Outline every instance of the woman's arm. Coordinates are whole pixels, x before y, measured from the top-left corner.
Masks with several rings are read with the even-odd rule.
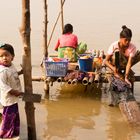
[[[110,58],[111,60],[112,55],[107,55],[105,61],[105,65],[110,68],[113,72],[115,77],[120,78],[120,77],[117,71],[117,68],[110,63]]]
[[[129,57],[128,60],[126,67],[125,77],[125,81],[130,85],[131,88],[132,85],[128,78],[129,74],[132,64],[132,57]]]
[[[126,67],[125,77],[127,77],[127,79],[132,65],[132,57],[129,57],[128,60]]]
[[[110,68],[113,72],[116,72],[116,67],[114,66],[110,63],[110,58],[111,60],[112,55],[107,55],[105,61],[105,65]]]

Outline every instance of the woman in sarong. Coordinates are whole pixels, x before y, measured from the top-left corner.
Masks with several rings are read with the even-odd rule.
[[[78,47],[78,37],[74,34],[73,33],[73,26],[71,24],[67,24],[64,26],[63,33],[60,37],[59,37],[55,47],[55,51],[58,51],[58,57],[61,58],[66,58],[70,61],[76,61],[76,56],[75,52],[77,47]]]

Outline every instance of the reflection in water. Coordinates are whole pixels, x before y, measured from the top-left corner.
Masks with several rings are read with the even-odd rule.
[[[79,138],[79,139],[83,139],[83,137],[81,137],[85,130],[86,133],[85,136],[88,136],[88,131],[91,132],[93,131],[96,125],[94,120],[94,116],[96,116],[100,115],[101,103],[100,105],[99,101],[97,97],[96,100],[89,98],[87,98],[92,96],[91,95],[91,89],[87,88],[86,87],[81,85],[77,85],[76,88],[72,87],[72,85],[67,85],[67,84],[62,86],[63,90],[60,91],[60,93],[59,100],[55,102],[51,101],[49,101],[45,104],[48,112],[47,121],[48,128],[45,131],[45,136],[48,140],[52,138],[61,139],[77,139],[76,137],[79,137]],[[75,134],[76,130],[79,134],[80,135],[78,136],[78,134]],[[98,90],[96,90],[98,94],[99,96]],[[86,99],[85,96],[87,96],[87,97]]]
[[[106,101],[108,97],[107,88],[108,84],[95,84],[91,86],[86,87],[82,85],[74,85],[62,84],[61,86],[57,83],[58,84],[54,86],[58,88],[57,90],[51,89],[51,94],[52,94],[51,98],[52,100],[46,101],[44,105],[48,113],[44,121],[46,121],[47,128],[44,129],[44,137],[43,135],[44,140],[87,140],[85,139],[91,140],[95,139],[96,140],[138,140],[140,134],[139,127],[132,126],[125,121],[118,107],[109,107]],[[53,95],[55,95],[56,92],[56,96]]]
[[[91,116],[94,115],[93,110],[94,105],[87,104],[86,102],[81,99],[75,100],[71,101],[73,100],[65,99],[67,100],[63,100],[53,103],[47,103],[50,105],[47,105],[48,113],[47,120],[48,128],[46,133],[48,138],[48,139],[54,136],[60,137],[63,138],[68,137],[73,128],[86,129],[94,129],[94,126],[95,124],[93,119],[91,119]],[[100,110],[95,110],[95,114],[98,115]],[[83,104],[84,102],[84,106]]]

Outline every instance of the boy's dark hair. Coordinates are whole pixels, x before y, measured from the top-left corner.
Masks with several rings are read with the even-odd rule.
[[[66,24],[64,27],[63,34],[70,33],[74,32],[73,31],[73,26],[70,24]]]
[[[8,51],[11,55],[15,56],[14,49],[12,45],[8,44],[1,44],[0,46],[0,50],[1,49]]]
[[[124,38],[131,39],[132,35],[132,33],[131,29],[127,28],[126,25],[123,25],[122,27],[122,31],[120,33],[120,38]]]

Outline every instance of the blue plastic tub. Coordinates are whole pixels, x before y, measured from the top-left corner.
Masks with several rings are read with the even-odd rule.
[[[79,70],[85,72],[89,72],[93,70],[93,58],[84,59],[80,59],[80,57],[78,61],[79,65]]]

